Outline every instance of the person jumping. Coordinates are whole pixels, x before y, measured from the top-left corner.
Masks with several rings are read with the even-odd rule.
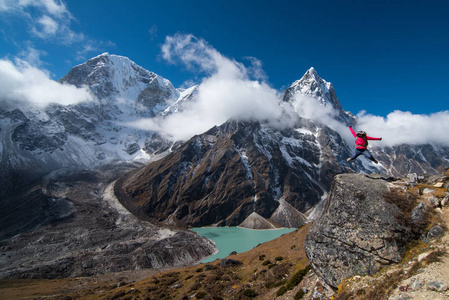
[[[377,164],[378,162],[371,154],[368,150],[367,148],[368,144],[368,140],[382,140],[382,138],[380,138],[370,137],[365,134],[367,133],[363,131],[359,131],[356,133],[353,129],[351,125],[349,128],[351,132],[356,139],[355,141],[356,147],[352,156],[352,157],[348,158],[347,160],[348,162],[355,159],[362,154],[372,161]]]

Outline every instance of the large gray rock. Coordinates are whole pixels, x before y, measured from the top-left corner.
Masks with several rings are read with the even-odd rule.
[[[305,242],[306,253],[314,270],[326,283],[335,288],[341,283],[342,279],[357,275],[369,275],[375,273],[384,265],[401,262],[404,251],[404,245],[411,235],[411,230],[403,225],[399,224],[396,218],[401,212],[397,206],[384,200],[383,194],[389,191],[389,183],[383,179],[370,177],[362,174],[340,174],[335,177],[329,196],[326,200],[323,212],[313,224]]]

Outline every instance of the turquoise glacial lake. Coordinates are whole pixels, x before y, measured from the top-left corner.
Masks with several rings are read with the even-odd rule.
[[[215,242],[216,247],[220,250],[218,253],[209,257],[202,261],[204,263],[211,262],[217,259],[227,257],[231,252],[235,251],[238,253],[244,252],[250,250],[258,245],[279,237],[282,235],[297,230],[294,228],[287,228],[267,230],[255,230],[237,227],[203,227],[197,228],[190,229],[200,235],[205,237]]]

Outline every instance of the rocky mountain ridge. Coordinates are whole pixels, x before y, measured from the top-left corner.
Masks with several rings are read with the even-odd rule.
[[[321,200],[332,180],[329,175],[335,172],[341,172],[340,166],[335,162],[320,163],[320,143],[311,133],[301,133],[292,129],[277,132],[265,124],[245,122],[228,122],[222,126],[214,128],[202,135],[195,137],[162,159],[132,174],[128,174],[116,183],[116,193],[124,205],[133,213],[144,214],[161,222],[181,226],[198,226],[215,225],[237,226],[253,212],[267,219],[271,218],[277,209],[275,221],[280,226],[299,226],[304,223],[306,218],[303,213],[311,209]],[[329,139],[329,143],[321,147],[338,147],[341,140],[333,141]],[[286,205],[279,206],[281,197]],[[281,215],[297,217],[287,219]],[[315,126],[314,130],[321,131]],[[302,157],[295,154],[301,153]]]

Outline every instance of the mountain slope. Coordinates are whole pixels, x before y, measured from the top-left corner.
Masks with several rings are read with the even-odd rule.
[[[292,129],[276,130],[268,125],[255,122],[241,122],[231,121],[193,138],[164,158],[120,179],[116,185],[116,193],[127,208],[134,213],[147,216],[166,223],[184,226],[227,225],[238,225],[254,211],[268,220],[278,208],[275,220],[281,226],[300,226],[305,219],[297,217],[295,222],[280,216],[294,215],[298,216],[314,207],[326,193],[331,183],[333,175],[343,170],[332,153],[332,148],[345,152],[341,145],[345,144],[338,135],[329,128],[323,129],[303,120],[311,131]],[[284,205],[279,208],[280,198],[291,205]]]

